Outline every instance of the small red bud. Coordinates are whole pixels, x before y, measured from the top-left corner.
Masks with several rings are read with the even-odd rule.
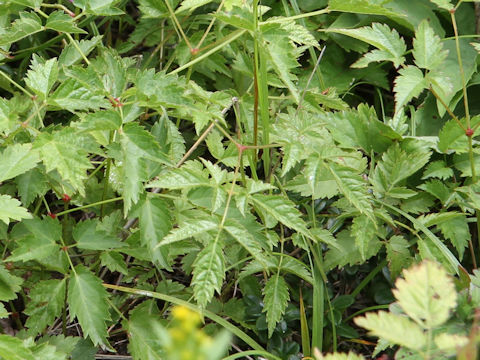
[[[71,198],[68,194],[63,194],[62,199],[65,203],[66,203],[70,202]]]
[[[13,266],[13,262],[7,262],[6,264],[5,262],[5,267],[8,271],[9,270],[13,269],[14,265]]]
[[[191,55],[196,56],[199,52],[200,50],[197,48],[192,48],[190,52],[191,52]]]
[[[53,219],[56,219],[57,215],[56,217],[56,214],[49,212],[46,214]]]
[[[455,14],[456,10],[457,9],[453,8],[448,11],[452,14]]]
[[[466,136],[468,137],[472,137],[474,133],[474,130],[471,128],[467,128],[465,131]]]
[[[61,249],[62,251],[67,252],[68,251],[68,247],[66,246],[62,246]]]

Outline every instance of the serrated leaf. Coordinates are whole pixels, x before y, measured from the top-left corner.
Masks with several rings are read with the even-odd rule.
[[[369,330],[371,335],[379,337],[392,343],[404,346],[410,349],[419,350],[423,349],[426,344],[427,340],[422,328],[414,322],[404,316],[388,313],[384,311],[381,311],[377,313],[369,313],[364,317],[358,317],[353,320],[356,324]]]
[[[370,55],[371,56],[385,58],[381,60],[388,60],[393,62],[395,67],[397,67],[404,63],[405,59],[403,55],[406,51],[406,46],[404,41],[395,29],[392,30],[387,24],[373,23],[371,27],[365,27],[354,29],[340,29],[330,28],[325,31],[329,32],[333,32],[345,35],[358,39],[378,48],[383,52]]]
[[[418,67],[431,70],[439,66],[444,61],[448,54],[448,51],[444,50],[440,38],[435,34],[433,29],[429,25],[428,21],[424,20],[419,25],[415,33],[415,38],[413,42],[414,47],[413,52],[415,63]]]
[[[0,337],[0,357],[7,360],[34,360],[38,359],[33,354],[30,349],[25,346],[24,342],[19,338],[7,335],[1,334]]]
[[[76,126],[83,131],[103,131],[118,130],[122,124],[122,120],[118,112],[111,110],[107,110],[103,111],[99,111],[92,113],[87,114],[83,120]]]
[[[124,183],[123,189],[124,205],[124,211],[126,214],[133,204],[137,203],[143,190],[143,182],[148,180],[144,159],[150,160],[157,163],[164,164],[170,164],[168,157],[161,151],[160,146],[152,135],[142,127],[136,123],[129,123],[124,125],[122,130],[120,131],[121,135],[120,141],[123,155]]]
[[[75,46],[70,42],[63,50],[58,59],[58,63],[62,66],[68,67],[75,64],[82,59],[82,55]],[[93,49],[101,42],[103,36],[95,36],[88,40],[82,40],[78,41],[76,45],[77,45],[85,56],[88,56]]]
[[[105,321],[110,320],[109,310],[107,304],[108,293],[102,285],[102,281],[82,265],[77,265],[72,273],[68,290],[68,301],[71,321],[77,317],[85,337],[89,337],[94,344],[108,345],[107,337],[108,335]]]
[[[69,182],[80,194],[84,195],[85,187],[84,181],[87,176],[86,171],[93,167],[88,158],[88,153],[85,148],[89,141],[89,136],[81,136],[71,128],[66,127],[61,130],[53,133],[44,132],[36,138],[33,148],[39,150],[41,158],[48,172],[53,170],[57,170],[63,179]]]
[[[287,307],[289,299],[289,293],[287,284],[283,277],[278,273],[277,273],[268,279],[263,290],[264,298],[264,307],[263,311],[266,312],[266,316],[268,328],[268,336],[271,337],[276,326],[276,325],[281,319]]]
[[[32,218],[32,216],[27,209],[23,208],[18,200],[7,195],[0,195],[0,220],[8,225],[11,220],[17,220],[28,219]]]
[[[78,248],[90,250],[106,250],[125,246],[117,237],[109,234],[105,231],[101,229],[97,228],[99,221],[88,219],[83,221],[76,224],[73,229],[72,234]]]
[[[172,230],[168,235],[164,237],[160,244],[156,246],[161,246],[180,241],[186,239],[190,237],[194,237],[208,231],[212,230],[217,229],[219,225],[215,218],[213,220],[201,219],[190,219],[181,224],[181,226],[177,228]]]
[[[416,97],[418,97],[423,90],[429,86],[428,82],[425,78],[421,70],[414,66],[409,65],[399,70],[400,75],[396,77],[395,82],[394,90],[395,94],[395,113],[397,113],[411,100]]]
[[[341,192],[352,205],[363,214],[372,219],[374,218],[370,197],[367,191],[367,187],[365,182],[360,175],[357,174],[350,169],[346,167],[331,163],[327,165],[329,170],[334,177]]]
[[[311,236],[308,231],[305,223],[301,218],[301,214],[295,207],[291,201],[281,196],[273,195],[269,195],[253,194],[251,198],[254,204],[278,221],[290,228],[309,237]]]
[[[157,179],[148,184],[148,188],[154,187],[159,188],[175,189],[192,188],[211,185],[209,179],[208,175],[203,169],[199,162],[193,161],[188,161],[181,167],[172,169],[159,175]]]
[[[7,29],[5,33],[3,33],[0,39],[0,46],[7,45],[15,42],[26,37],[34,34],[43,30],[41,21],[37,14],[33,12],[20,12],[19,18],[12,23],[11,27]]]
[[[135,307],[130,313],[128,322],[124,321],[123,326],[128,330],[129,338],[129,342],[128,347],[135,360],[160,360],[164,359],[162,349],[169,336],[166,329],[161,325],[160,320],[161,314],[154,300],[148,300]]]
[[[55,11],[50,14],[45,25],[45,28],[60,32],[71,33],[81,33],[86,34],[87,32],[77,27],[76,23],[74,22],[72,17],[68,15],[64,12],[59,10],[60,11]]]
[[[21,289],[20,285],[23,283],[23,279],[19,277],[10,274],[10,272],[2,265],[0,265],[0,301],[7,301],[12,300],[17,298],[17,294]]]
[[[372,2],[371,0],[329,0],[329,9],[332,11],[336,11],[352,13],[366,14],[377,15],[381,15],[391,17],[397,17],[398,15],[385,7],[383,4],[389,2],[388,0],[384,0]]]
[[[25,80],[26,84],[38,95],[43,99],[47,98],[49,93],[56,81],[58,76],[58,66],[57,59],[53,58],[46,61],[34,55],[30,69],[27,73],[27,76]]]
[[[371,219],[364,215],[362,215],[354,218],[351,230],[352,235],[355,239],[355,244],[360,253],[362,257],[363,261],[366,261],[366,257],[369,250],[373,245],[372,244],[379,241],[376,235],[376,226]]]
[[[0,163],[0,183],[4,181],[15,177],[22,174],[35,167],[40,160],[38,152],[32,150],[31,144],[17,144],[19,143],[8,146],[0,155],[1,160]]]
[[[147,197],[141,204],[139,216],[140,236],[140,242],[150,250],[154,264],[161,268],[167,269],[171,271],[171,266],[168,260],[168,246],[158,246],[169,232],[172,227],[168,206],[163,199]]]
[[[454,175],[453,170],[449,167],[447,167],[447,165],[444,160],[440,160],[429,163],[425,170],[423,174],[422,179],[423,180],[431,178],[438,178],[442,180],[446,180]]]
[[[438,135],[439,139],[437,146],[440,152],[447,153],[454,152],[457,154],[468,153],[468,137],[465,135],[465,131],[461,127],[456,121],[452,119],[446,122],[443,126]],[[471,128],[475,128],[480,122],[480,116],[475,116],[471,118]],[[465,127],[466,123],[466,119],[460,119],[461,122]],[[473,137],[478,135],[477,129],[473,135]]]
[[[128,269],[124,259],[122,255],[116,252],[110,251],[106,251],[101,253],[100,257],[101,263],[102,266],[106,266],[111,272],[115,272],[116,271],[126,275],[128,274]]]
[[[12,255],[7,259],[10,261],[19,261],[42,260],[61,250],[59,244],[62,235],[61,224],[57,221],[47,217],[47,218],[41,220],[37,219],[25,220],[20,225],[26,228],[30,234],[22,238],[18,239],[18,247],[12,251]]]
[[[29,296],[31,300],[27,304],[24,313],[28,315],[25,325],[28,329],[28,333],[34,336],[42,332],[45,328],[53,323],[57,317],[60,317],[64,304],[66,285],[66,279],[59,280],[53,279],[38,282],[30,289]]]
[[[469,241],[471,240],[471,236],[466,216],[463,214],[457,214],[460,215],[450,219],[437,225],[440,230],[445,237],[446,238],[451,241],[451,242],[457,250],[459,255],[459,259],[462,260],[465,249],[468,245]]]
[[[78,7],[82,8],[86,13],[95,15],[106,16],[110,16],[121,15],[125,13],[118,8],[114,7],[118,2],[118,0],[75,0],[74,4]]]
[[[399,304],[408,316],[427,329],[432,329],[445,323],[448,319],[450,315],[450,311],[455,308],[457,301],[457,294],[452,280],[448,275],[445,269],[438,264],[431,261],[425,261],[420,264],[413,267],[403,272],[404,279],[399,277],[396,282],[396,289],[392,290]],[[415,349],[419,348],[409,347]]]
[[[176,14],[186,11],[190,11],[190,12],[199,7],[209,3],[213,1],[211,0],[184,0],[181,2],[181,6],[178,7],[175,11]]]
[[[47,100],[48,104],[70,111],[83,110],[97,110],[101,108],[109,108],[110,104],[100,92],[93,92],[89,89],[85,88],[79,81],[70,78],[63,81]]]
[[[225,274],[225,265],[223,252],[221,242],[221,240],[217,238],[215,241],[211,241],[205,248],[200,251],[195,260],[193,273],[192,284],[194,288],[194,297],[200,306],[205,307],[214,295],[214,292],[220,293],[221,288]]]
[[[446,186],[445,183],[440,180],[436,179],[433,179],[418,186],[418,188],[423,190],[427,192],[437,198],[444,204],[445,204],[452,193],[453,191]]]
[[[451,3],[450,0],[429,0],[434,3],[439,7],[449,11],[453,9],[454,9],[454,7]]]
[[[22,201],[25,206],[29,206],[38,195],[43,195],[47,192],[49,188],[46,177],[38,168],[34,168],[16,177],[15,181],[17,185],[18,193]]]
[[[405,267],[408,267],[413,260],[413,258],[410,254],[409,248],[410,246],[407,240],[401,236],[396,235],[391,237],[386,244],[387,258],[389,264],[389,268],[392,275],[392,278],[396,278]]]
[[[267,246],[259,241],[257,239],[243,224],[233,219],[229,219],[224,223],[223,229],[228,233],[243,247],[261,264],[265,266],[267,262],[264,253]]]

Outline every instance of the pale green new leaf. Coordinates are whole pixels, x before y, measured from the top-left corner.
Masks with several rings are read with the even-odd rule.
[[[383,51],[382,52],[380,57],[376,52],[372,59],[379,58],[382,60],[388,60],[393,62],[395,67],[397,67],[404,63],[405,60],[404,55],[406,51],[406,46],[404,41],[395,29],[392,30],[387,24],[373,23],[371,27],[365,27],[354,29],[340,29],[330,28],[325,31],[329,32],[333,32],[349,36],[365,42]]]
[[[328,169],[334,177],[338,187],[348,201],[358,210],[373,220],[374,219],[372,206],[370,200],[370,196],[367,191],[367,185],[361,176],[352,171],[351,169],[334,163],[328,163]]]
[[[194,288],[194,295],[195,299],[201,307],[205,307],[214,295],[214,292],[220,293],[225,274],[225,264],[224,255],[222,249],[222,242],[218,237],[215,241],[211,241],[205,248],[200,251],[195,260],[194,265],[192,284]]]
[[[75,132],[73,128],[66,127],[61,130],[53,133],[44,132],[37,137],[34,143],[34,149],[39,149],[41,159],[46,167],[46,171],[49,172],[53,170],[57,170],[61,177],[72,185],[80,194],[84,195],[85,180],[87,176],[86,171],[93,167],[88,158],[88,153],[84,146],[90,142],[90,138],[85,135],[82,136]]]
[[[211,186],[208,175],[201,165],[199,161],[188,161],[179,168],[175,168],[167,171],[159,175],[157,179],[149,183],[147,187],[174,189],[193,188],[203,186]]]
[[[448,50],[443,50],[443,46],[441,40],[430,26],[427,20],[423,20],[420,24],[417,29],[415,34],[413,54],[415,59],[415,63],[418,67],[431,70],[439,66],[444,61],[448,54]]]
[[[170,335],[160,322],[161,314],[154,300],[148,300],[135,307],[130,313],[128,322],[124,321],[122,325],[127,329],[129,337],[129,342],[128,347],[130,352],[135,360],[160,360],[164,359],[162,349]]]
[[[23,283],[23,279],[19,277],[10,274],[10,272],[2,265],[0,265],[0,301],[7,301],[12,300],[17,298],[17,294],[21,289],[20,285]]]
[[[45,99],[49,93],[56,81],[58,76],[58,66],[57,59],[53,58],[46,61],[34,55],[30,69],[27,73],[27,76],[25,80],[26,84],[38,95]]]
[[[140,242],[151,251],[152,255],[153,261],[158,267],[167,269],[171,271],[171,266],[168,261],[168,247],[158,246],[168,233],[172,227],[168,206],[163,199],[152,197],[147,197],[141,204],[139,217],[140,235]]]
[[[42,0],[10,0],[11,3],[13,3],[28,7],[34,8],[40,8],[41,4],[42,4]]]
[[[278,273],[277,273],[268,279],[263,290],[264,298],[264,307],[263,311],[266,312],[266,316],[268,328],[268,336],[271,337],[276,325],[281,319],[287,307],[289,299],[289,293],[287,284],[283,277]]]
[[[21,339],[10,335],[0,334],[0,358],[7,360],[37,360],[37,359],[30,350]]]
[[[35,167],[40,160],[38,152],[31,149],[32,148],[31,144],[21,144],[17,143],[9,146],[0,154],[0,183],[4,181],[15,177],[22,174]]]
[[[16,220],[27,219],[32,218],[31,214],[29,213],[27,209],[23,208],[18,200],[7,195],[0,195],[0,220],[4,222],[7,226],[11,220]]]
[[[29,296],[31,301],[27,303],[24,313],[28,315],[25,325],[28,329],[28,333],[34,336],[42,332],[45,328],[53,323],[57,317],[60,317],[64,304],[66,284],[66,280],[50,279],[52,280],[45,280],[37,283],[30,289]]]
[[[60,32],[71,33],[81,33],[86,34],[86,32],[78,27],[73,20],[73,18],[68,15],[64,12],[59,10],[60,11],[55,11],[50,14],[45,25],[45,28]]]
[[[372,247],[372,243],[380,242],[379,241],[376,234],[376,226],[371,219],[364,215],[361,215],[354,218],[351,230],[352,235],[355,239],[355,244],[360,253],[362,257],[363,261],[366,261],[366,257],[369,249]]]
[[[384,311],[381,311],[377,313],[369,313],[364,317],[358,317],[353,320],[356,324],[369,330],[370,334],[386,340],[392,343],[415,350],[420,350],[425,347],[427,340],[426,335],[420,326],[406,317],[401,315],[392,314]]]
[[[109,311],[107,303],[108,294],[106,290],[102,285],[102,281],[82,265],[77,265],[71,275],[68,291],[68,301],[70,312],[70,318],[72,322],[76,316],[77,317],[85,337],[89,337],[94,344],[108,345],[107,337],[108,335],[105,321],[110,319]]]
[[[457,354],[458,350],[466,346],[469,342],[469,337],[457,334],[442,333],[436,336],[435,336],[434,340],[435,344],[438,348],[440,350],[447,353],[447,355],[453,356]]]
[[[349,354],[341,353],[336,353],[323,355],[317,350],[319,349],[315,349],[314,352],[315,356],[315,360],[364,360],[364,356],[358,355],[352,352],[347,353]]]
[[[393,292],[399,304],[405,312],[407,314],[418,323],[422,324],[427,329],[432,329],[445,323],[448,319],[450,315],[450,311],[455,308],[457,301],[457,295],[453,281],[448,275],[445,269],[438,264],[431,261],[425,261],[420,264],[413,267],[403,272],[404,279],[400,278],[396,281],[396,288]]]
[[[24,220],[19,226],[26,228],[29,233],[27,236],[18,239],[18,247],[12,251],[12,255],[7,259],[10,261],[18,261],[41,260],[46,258],[59,251],[60,251],[59,243],[62,235],[62,228],[59,222],[48,217],[44,219],[38,219]]]
[[[76,47],[70,42],[63,50],[58,58],[58,62],[60,66],[68,67],[75,64],[82,59],[82,56]],[[93,49],[101,42],[102,36],[95,36],[88,40],[82,40],[78,41],[76,45],[81,49],[82,53],[87,57]]]
[[[421,70],[414,66],[410,65],[399,70],[400,75],[396,77],[395,82],[394,90],[395,94],[395,112],[398,113],[408,102],[414,98],[419,96],[422,91],[428,87],[428,82],[425,78]]]
[[[451,3],[450,0],[429,0],[434,3],[439,7],[446,10],[450,11],[450,10],[454,9],[454,7]]]
[[[329,0],[329,10],[342,12],[364,14],[379,15],[391,17],[398,17],[398,15],[382,5],[391,1],[387,0],[382,0],[374,2],[370,0]]]
[[[20,12],[19,18],[12,23],[11,27],[7,29],[5,33],[0,36],[0,46],[7,45],[15,42],[21,39],[39,32],[43,29],[41,21],[37,14],[33,12]]]

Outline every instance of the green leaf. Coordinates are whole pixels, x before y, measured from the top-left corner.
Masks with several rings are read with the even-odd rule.
[[[289,299],[289,295],[288,286],[284,278],[277,273],[268,279],[263,290],[264,298],[264,307],[263,311],[266,312],[266,316],[268,328],[268,336],[271,337],[276,326],[276,325],[281,319],[287,307]]]
[[[212,2],[212,0],[183,0],[180,7],[178,7],[175,11],[177,14],[185,11],[189,11],[191,12],[197,8],[204,5]]]
[[[84,181],[87,177],[86,170],[93,168],[88,158],[88,153],[85,146],[90,143],[90,138],[85,135],[82,136],[75,132],[73,128],[66,127],[61,130],[51,133],[43,132],[36,138],[33,148],[40,150],[40,156],[48,172],[56,169],[64,181],[68,181],[80,194],[85,195],[85,186]]]
[[[0,39],[0,46],[7,45],[16,42],[21,39],[39,32],[43,29],[41,21],[37,14],[33,12],[20,12],[19,18],[12,23],[11,27],[7,29],[5,33],[3,33]]]
[[[437,160],[439,161],[435,161],[428,164],[423,174],[422,179],[423,180],[431,178],[438,178],[442,180],[446,180],[454,175],[453,170],[449,167],[447,167],[447,164],[442,160]]]
[[[42,0],[10,0],[10,2],[24,6],[34,8],[40,8],[41,4],[42,4]]]
[[[398,67],[405,62],[404,55],[406,51],[406,46],[404,41],[395,29],[392,30],[387,24],[373,23],[371,27],[365,27],[354,29],[340,29],[330,28],[325,31],[329,32],[333,32],[349,36],[358,39],[378,48],[381,51],[375,51],[367,54],[368,61],[361,63],[362,67],[367,65],[371,61],[387,60],[393,62],[395,67]]]
[[[213,220],[201,219],[189,219],[182,223],[179,227],[172,230],[168,235],[164,237],[160,244],[156,246],[161,246],[172,243],[180,241],[188,238],[197,236],[211,230],[218,229],[219,224],[214,217]]]
[[[338,353],[322,355],[323,354],[315,354],[315,359],[318,360],[363,360],[365,359],[361,355],[357,355],[352,352],[347,353],[349,354],[342,353]]]
[[[197,161],[188,161],[179,168],[173,168],[159,175],[157,179],[148,184],[147,188],[160,188],[175,189],[194,188],[204,186],[211,186],[207,172],[204,170],[202,165]]]
[[[107,304],[108,293],[102,285],[102,281],[94,275],[85,267],[81,265],[77,265],[73,272],[69,283],[68,294],[68,301],[70,312],[70,318],[72,322],[76,316],[77,317],[85,337],[89,337],[94,344],[108,345],[107,337],[108,335],[105,321],[110,320],[109,310]]]
[[[446,203],[452,193],[452,190],[447,187],[442,181],[437,179],[433,179],[418,186],[418,188],[423,190],[427,192],[437,198],[444,204]]]
[[[123,194],[124,200],[124,211],[126,214],[133,204],[137,203],[140,198],[140,194],[144,191],[142,183],[148,180],[148,176],[144,158],[160,164],[170,164],[168,157],[162,152],[160,146],[153,136],[141,126],[136,123],[127,123],[120,132],[121,136],[120,141],[122,149],[123,160],[124,178]]]
[[[295,207],[293,202],[281,196],[271,195],[253,194],[250,199],[253,201],[254,205],[275,219],[291,229],[310,237],[311,235],[306,227],[305,223],[301,218],[301,214]]]
[[[4,181],[15,177],[22,174],[35,167],[40,160],[37,151],[32,151],[32,147],[31,144],[14,144],[7,147],[0,155],[1,160],[0,165],[0,183]]]
[[[17,294],[21,289],[20,285],[23,283],[23,279],[19,277],[10,274],[10,272],[2,265],[0,265],[0,301],[7,301],[12,300],[17,298]]]
[[[370,196],[367,191],[367,185],[361,176],[352,171],[351,169],[331,162],[328,166],[329,170],[334,177],[341,192],[352,205],[363,214],[367,215],[370,219],[374,219],[372,207],[370,200]]]
[[[460,215],[443,222],[441,222],[438,226],[444,236],[454,245],[458,252],[460,261],[462,259],[466,247],[468,247],[468,244],[471,239],[471,236],[466,216],[463,214],[457,214]]]
[[[37,168],[33,168],[33,169],[22,174],[16,177],[15,181],[17,185],[18,193],[22,201],[25,206],[29,206],[37,196],[43,195],[48,191],[49,187],[45,174]]]
[[[84,10],[86,13],[95,15],[106,16],[110,16],[121,15],[125,12],[113,6],[120,0],[75,0],[74,5]]]
[[[13,109],[10,102],[6,99],[0,98],[0,132],[3,133],[7,134],[17,125],[16,116],[14,113]]]
[[[461,127],[456,121],[452,119],[446,122],[443,126],[439,133],[438,137],[439,137],[438,145],[437,145],[440,152],[447,153],[456,152],[454,153],[459,154],[468,153],[468,138],[465,134],[465,131]],[[480,122],[480,116],[475,116],[471,118],[470,124],[471,128],[475,128]],[[460,119],[461,123],[466,126],[466,119]],[[473,135],[473,137],[478,136],[479,133],[478,128]]]
[[[140,237],[142,245],[146,246],[152,254],[153,261],[156,266],[167,269],[171,272],[171,265],[168,260],[168,246],[158,246],[169,232],[172,227],[168,206],[163,199],[152,197],[147,197],[141,204],[139,216]]]
[[[448,54],[448,51],[444,50],[440,38],[435,34],[433,29],[429,25],[428,21],[424,19],[420,24],[417,29],[415,34],[413,54],[415,59],[415,63],[418,67],[430,70],[436,68],[444,61]]]
[[[454,7],[451,3],[450,0],[429,0],[434,3],[439,7],[448,11],[449,11],[455,8]]]
[[[32,335],[40,334],[47,326],[52,325],[56,318],[60,317],[64,304],[66,285],[66,279],[59,280],[53,279],[51,280],[46,280],[36,283],[30,290],[29,296],[31,300],[27,304],[24,313],[28,315],[25,325],[28,329],[28,333]]]
[[[12,336],[1,334],[0,337],[0,358],[7,360],[35,360],[37,359],[30,350],[21,339]]]
[[[74,19],[64,12],[59,10],[51,13],[49,16],[45,25],[45,28],[60,32],[71,33],[81,33],[86,34],[87,32],[77,27],[76,23],[72,20]]]
[[[122,124],[122,120],[118,112],[113,110],[108,110],[104,111],[99,111],[92,113],[88,113],[85,117],[77,126],[80,129],[84,131],[103,131],[118,130]]]
[[[411,100],[416,97],[418,97],[423,90],[428,87],[428,82],[425,78],[421,70],[414,66],[409,65],[399,70],[400,75],[396,77],[395,82],[394,90],[395,94],[395,113],[397,113]]]
[[[62,109],[70,111],[83,110],[97,110],[101,108],[106,108],[110,107],[110,104],[103,95],[97,92],[93,92],[82,85],[79,81],[70,78],[63,81],[47,100],[49,105],[57,106]]]
[[[456,307],[457,301],[457,295],[453,281],[448,275],[445,269],[438,264],[431,261],[425,261],[403,272],[404,278],[397,279],[396,288],[393,292],[399,304],[408,316],[427,329],[432,329],[445,323],[450,316],[450,311]]]
[[[404,346],[410,349],[419,350],[423,349],[427,342],[426,334],[424,334],[423,329],[413,321],[404,316],[388,313],[384,311],[381,311],[377,313],[369,313],[364,317],[358,317],[353,320],[356,324],[369,330],[370,334],[386,340],[392,343]]]
[[[200,306],[205,307],[213,296],[215,291],[220,293],[225,274],[225,264],[224,255],[222,249],[221,240],[217,238],[213,241],[209,242],[207,246],[199,252],[195,260],[194,265],[192,284],[194,288],[194,297]]]
[[[115,272],[116,271],[126,275],[128,274],[128,270],[124,257],[120,254],[116,252],[110,251],[103,251],[100,256],[101,264],[102,266],[106,266],[111,272]]]
[[[75,46],[70,42],[63,50],[58,59],[58,63],[62,66],[69,67],[77,63],[82,59],[82,55]],[[100,44],[103,36],[95,36],[88,40],[81,40],[77,42],[77,45],[85,56],[88,56],[93,49],[99,44]]]
[[[30,68],[31,69],[27,72],[27,76],[25,81],[28,86],[38,95],[43,99],[47,98],[49,93],[56,81],[58,77],[58,66],[57,59],[53,58],[45,61],[34,54]]]
[[[379,241],[376,235],[376,224],[373,223],[369,217],[362,215],[354,218],[351,230],[352,235],[355,239],[355,244],[360,253],[362,257],[363,261],[366,261],[367,254],[374,243],[378,243]]]
[[[23,208],[18,200],[13,198],[8,195],[0,195],[0,220],[4,222],[7,226],[10,222],[10,220],[15,220],[28,219],[32,218],[32,216],[27,209]]]
[[[129,340],[128,348],[130,352],[135,360],[160,360],[164,359],[163,353],[163,349],[169,337],[167,330],[163,327],[160,321],[161,314],[154,300],[147,300],[134,308],[130,313],[128,322],[123,322],[124,327],[128,330]]]
[[[87,219],[76,224],[73,229],[72,234],[78,248],[90,250],[106,250],[125,246],[125,243],[120,242],[118,238],[97,227],[99,223],[98,220]]]
[[[392,17],[396,17],[399,15],[386,8],[383,4],[390,2],[387,0],[376,1],[374,2],[370,0],[329,0],[329,7],[330,11],[336,11],[352,13],[365,14],[380,15]]]
[[[265,266],[267,262],[264,254],[267,244],[261,242],[259,236],[254,236],[257,234],[251,232],[241,223],[233,219],[228,219],[225,223],[223,229],[228,233],[243,247],[261,264]]]
[[[400,273],[402,269],[409,266],[412,262],[413,258],[410,254],[409,248],[410,246],[408,242],[405,238],[401,236],[396,235],[391,237],[386,244],[387,258],[389,264],[389,268],[392,275],[392,278],[396,278]]]
[[[10,261],[19,261],[42,260],[61,250],[59,244],[62,236],[62,228],[60,223],[56,220],[47,217],[47,218],[41,220],[37,219],[25,220],[19,226],[24,228],[30,233],[26,236],[18,239],[18,247],[12,251],[12,255],[7,259]]]

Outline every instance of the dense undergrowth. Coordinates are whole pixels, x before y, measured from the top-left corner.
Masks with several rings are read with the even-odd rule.
[[[480,148],[476,139],[480,124],[477,5],[472,1],[424,0],[152,0],[0,0],[0,280],[0,359],[89,359],[114,353],[138,359],[358,359],[363,356],[404,359],[475,359],[479,332],[475,309],[480,305],[479,245],[480,221]],[[323,355],[338,350],[351,354]]]

